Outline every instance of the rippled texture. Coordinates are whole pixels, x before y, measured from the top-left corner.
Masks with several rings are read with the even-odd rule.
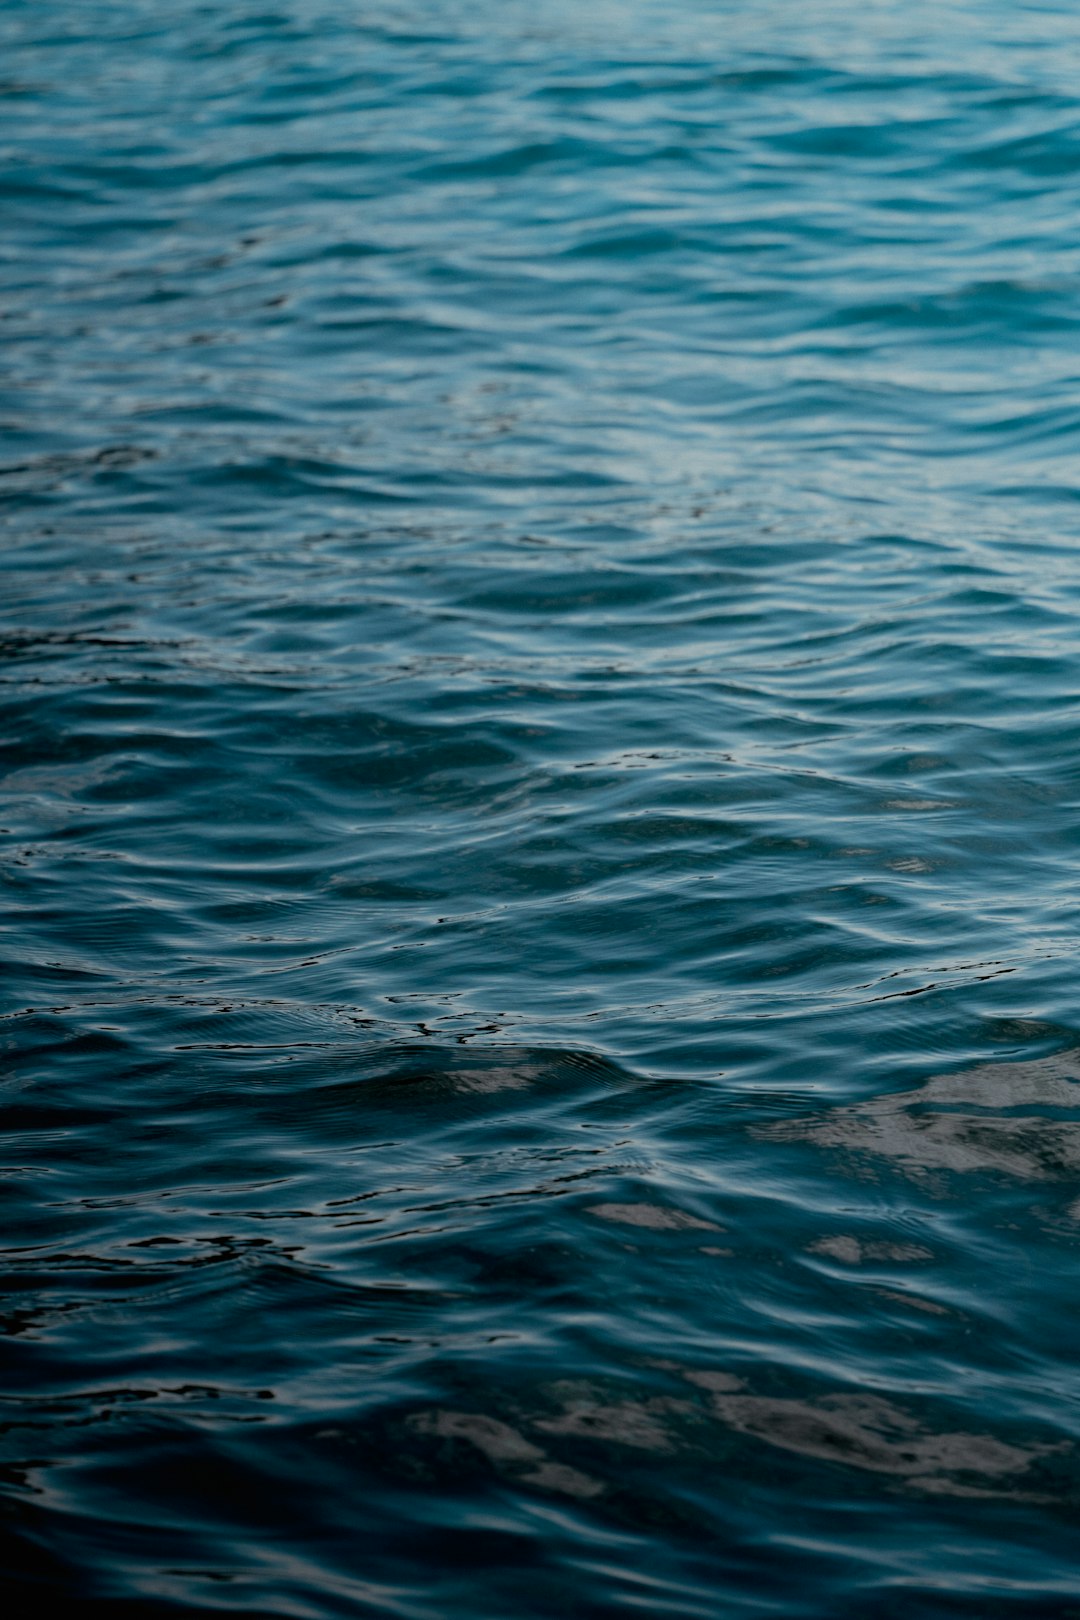
[[[1080,1036],[1076,998],[1078,787],[1080,29],[1069,7],[966,0],[551,3],[333,0],[10,0],[0,13],[4,536],[0,601],[3,899],[2,1561],[15,1612],[166,1616],[812,1620],[1063,1620],[1080,1614],[1080,1422],[1075,1357],[1080,1213]]]

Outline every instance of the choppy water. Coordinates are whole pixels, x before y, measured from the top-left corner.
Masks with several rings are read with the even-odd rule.
[[[1080,1446],[1075,1313],[1080,1235],[1080,1006],[1077,993],[1080,526],[1080,33],[1074,8],[987,0],[444,3],[440,0],[10,0],[0,13],[4,532],[0,594],[3,886],[2,1557],[16,1608],[119,1616],[683,1617],[931,1620],[1080,1615]]]

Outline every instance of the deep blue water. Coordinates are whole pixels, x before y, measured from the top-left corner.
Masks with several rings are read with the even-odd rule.
[[[568,0],[8,0],[0,12],[2,571],[0,575],[3,1229],[0,1233],[0,1555],[12,1612],[109,1616],[401,1617],[405,1620],[1063,1620],[1080,1615],[1080,981],[1080,24],[1073,6],[1008,1]]]

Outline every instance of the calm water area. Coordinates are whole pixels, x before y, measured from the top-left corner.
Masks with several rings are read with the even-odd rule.
[[[1080,891],[1080,18],[1074,5],[970,0],[6,0],[0,8],[0,1194],[0,1564],[9,1615],[226,1620],[1076,1620],[1080,1615]]]

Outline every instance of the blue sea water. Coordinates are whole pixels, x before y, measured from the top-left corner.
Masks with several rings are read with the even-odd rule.
[[[985,0],[592,0],[7,0],[0,12],[0,498],[2,1121],[0,1552],[9,1608],[136,1620],[207,1616],[445,1620],[1062,1620],[1080,1615],[1080,981],[1080,24],[1073,6]]]

